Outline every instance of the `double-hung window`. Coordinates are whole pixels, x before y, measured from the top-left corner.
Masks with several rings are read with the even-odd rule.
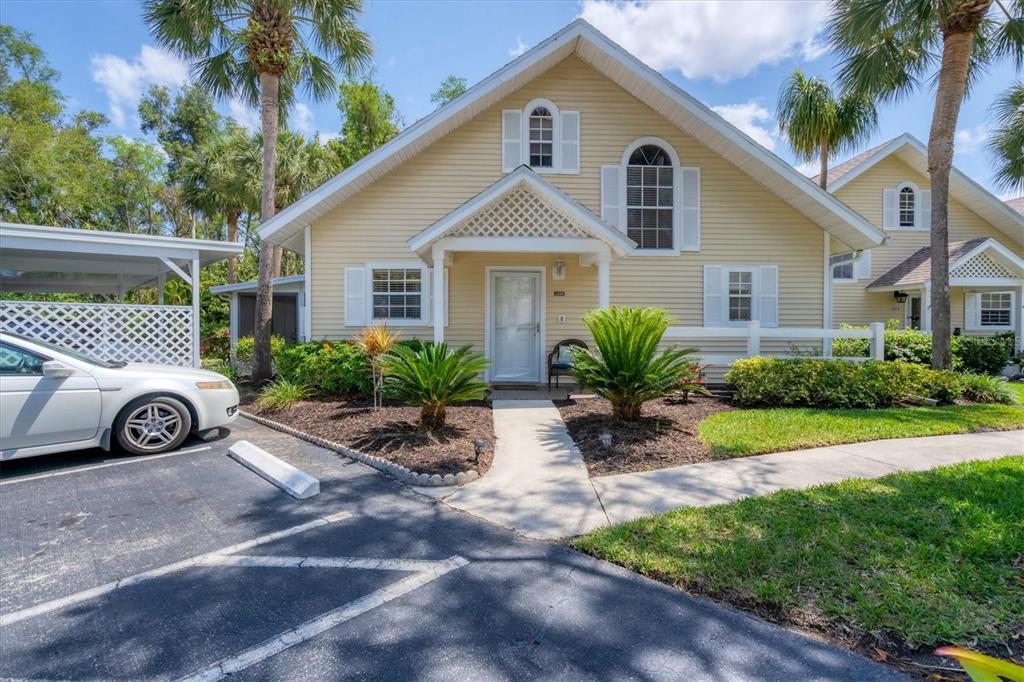
[[[899,191],[898,200],[898,209],[899,227],[909,227],[911,228],[916,226],[916,193],[912,187],[904,187]]]
[[[979,309],[979,322],[982,327],[998,327],[1005,328],[1012,325],[1012,318],[1013,296],[1011,292],[985,292],[980,294]]]
[[[544,168],[549,169],[554,166],[554,115],[547,107],[539,106],[530,112],[528,123],[529,164],[533,168]]]
[[[376,321],[406,323],[424,321],[426,308],[425,292],[426,288],[424,267],[409,266],[411,267],[372,267],[371,272],[372,319]]]
[[[674,169],[668,153],[657,145],[645,144],[633,151],[626,167],[626,202],[627,236],[635,242],[640,249],[674,249]]]
[[[753,319],[752,315],[753,307],[753,272],[746,270],[730,270],[728,274],[728,299],[727,306],[729,322],[748,322]]]
[[[832,267],[832,275],[833,281],[842,282],[851,282],[855,281],[854,252],[845,253],[834,255],[830,257],[830,263]]]

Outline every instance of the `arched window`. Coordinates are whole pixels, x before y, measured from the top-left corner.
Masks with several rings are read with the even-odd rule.
[[[630,152],[626,164],[626,218],[627,236],[638,244],[639,249],[674,249],[674,162],[669,152],[659,144],[645,143],[638,146]]]
[[[916,223],[916,205],[917,197],[914,188],[908,186],[904,186],[899,190],[898,197],[898,223],[900,227],[914,227]]]
[[[528,121],[529,165],[534,168],[552,168],[554,164],[554,136],[555,116],[548,106],[537,106],[530,111]]]

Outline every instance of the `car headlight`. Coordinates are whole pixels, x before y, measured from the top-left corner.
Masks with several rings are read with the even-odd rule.
[[[212,381],[201,381],[194,383],[198,389],[210,390],[221,389],[229,389],[234,387],[231,381],[224,379],[226,380]]]

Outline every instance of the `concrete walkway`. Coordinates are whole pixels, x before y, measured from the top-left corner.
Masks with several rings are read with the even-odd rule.
[[[444,500],[449,505],[530,537],[552,539],[578,535],[599,527],[686,506],[708,506],[785,489],[797,489],[854,478],[874,478],[898,471],[919,471],[966,461],[992,459],[1024,451],[1024,430],[886,440],[809,449],[675,467],[655,471],[589,478],[581,456],[552,402],[545,400],[500,400],[492,403],[497,441],[493,466],[484,477],[461,488],[426,488],[419,491]]]
[[[608,523],[579,451],[568,434],[560,414],[550,400],[496,400],[492,403],[496,442],[496,449],[491,469],[484,477],[451,493],[447,488],[443,498],[447,504],[534,538],[551,539],[577,535]]]

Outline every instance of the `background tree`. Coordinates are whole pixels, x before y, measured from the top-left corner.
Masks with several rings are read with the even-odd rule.
[[[255,211],[258,204],[259,188],[254,186],[253,180],[259,178],[259,140],[239,125],[229,124],[226,129],[184,157],[178,173],[183,192],[183,200],[193,210],[202,212],[208,216],[223,214],[226,224],[228,241],[237,242],[239,221],[243,213]],[[236,256],[228,258],[226,279],[230,283],[237,282],[238,266]]]
[[[931,189],[931,319],[933,331],[932,363],[935,368],[949,368],[952,364],[948,256],[948,194],[955,135],[961,105],[972,83],[996,58],[1011,57],[1019,69],[1024,60],[1024,0],[1000,0],[996,6],[999,16],[988,16],[994,0],[896,0],[884,3],[878,0],[833,0],[828,30],[831,43],[841,58],[839,77],[845,92],[888,101],[907,96],[933,75],[938,60],[937,87],[928,143],[928,165]]]
[[[430,96],[430,101],[438,107],[442,106],[453,100],[467,90],[467,79],[453,75],[449,75],[441,84],[438,89]]]
[[[992,134],[989,143],[989,149],[995,155],[996,173],[996,185],[1004,189],[1024,194],[1024,81],[1016,81],[1008,90],[997,99],[992,108],[997,128]]]
[[[370,152],[394,137],[401,129],[402,121],[397,111],[393,97],[370,80],[346,81],[339,88],[338,110],[343,118],[339,137],[330,141],[329,145],[335,152],[343,167],[350,166]]]
[[[853,153],[861,144],[865,143],[878,128],[878,116],[875,106],[869,98],[859,95],[843,95],[837,99],[826,81],[818,78],[809,78],[797,68],[784,82],[780,90],[777,108],[778,123],[795,155],[802,161],[813,161],[816,157],[820,160],[819,183],[822,189],[827,189],[827,176],[829,161],[839,153]]]
[[[105,192],[110,205],[110,221],[120,231],[143,234],[162,234],[164,221],[159,207],[158,196],[164,184],[164,157],[155,146],[144,141],[115,136],[107,140],[113,154],[108,185]]]
[[[361,0],[208,0],[199,4],[177,0],[147,0],[145,17],[158,44],[194,62],[198,85],[217,97],[241,96],[260,109],[263,146],[260,220],[264,223],[274,215],[275,159],[280,109],[297,87],[303,87],[314,100],[323,100],[335,91],[335,70],[349,73],[366,65],[372,53],[369,37],[355,23],[362,9]],[[256,311],[252,380],[259,385],[271,377],[270,341],[272,309],[273,249],[261,249]]]

